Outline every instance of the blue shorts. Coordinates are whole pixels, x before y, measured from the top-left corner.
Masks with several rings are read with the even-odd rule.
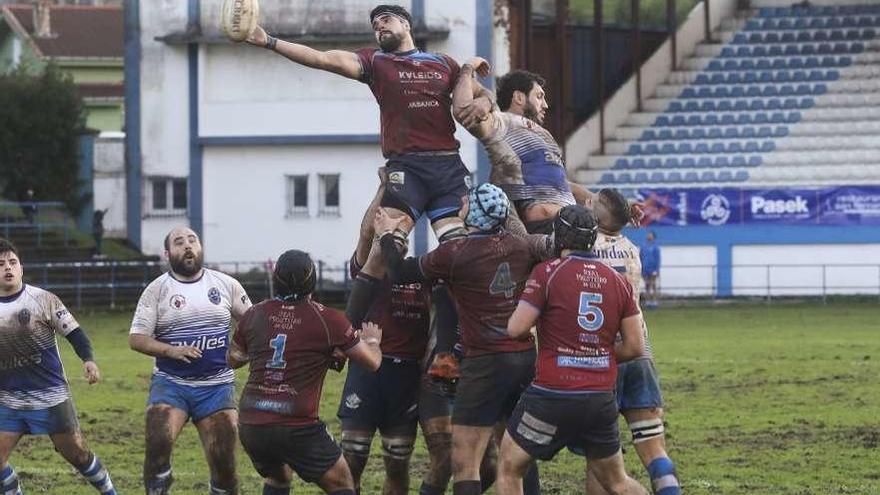
[[[154,375],[152,379],[149,398],[146,405],[165,404],[187,413],[194,423],[202,419],[222,410],[236,408],[234,383],[197,387],[178,384],[163,376]]]
[[[382,433],[405,434],[416,435],[418,416],[417,406],[421,373],[419,363],[415,361],[383,357],[380,368],[376,372],[372,372],[354,363],[350,363],[337,415],[341,422],[343,430],[354,430],[373,431],[377,429]]]
[[[71,398],[59,404],[50,408],[31,410],[23,410],[0,406],[0,431],[38,435],[73,432],[79,429],[75,408]]]
[[[658,374],[651,359],[637,359],[618,365],[617,392],[618,408],[622,411],[637,409],[661,408],[663,404]]]
[[[385,195],[382,200],[382,207],[402,208],[416,221],[424,212],[431,221],[455,215],[460,210],[462,202],[461,198],[466,194],[470,185],[470,173],[457,153],[446,155],[427,156],[421,155],[407,155],[390,158],[386,165],[388,176]]]

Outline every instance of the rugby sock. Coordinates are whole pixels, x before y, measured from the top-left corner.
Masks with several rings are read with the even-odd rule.
[[[445,493],[446,487],[439,487],[431,485],[427,483],[423,482],[421,486],[419,491],[419,495],[444,495]]]
[[[153,476],[152,479],[145,479],[146,489],[147,495],[164,495],[168,494],[171,485],[173,481],[172,471],[169,466],[168,469]]]
[[[263,488],[262,495],[290,495],[290,487],[275,487],[264,483]]]
[[[11,464],[7,464],[5,468],[0,473],[0,494],[5,495],[22,495],[17,474]]]
[[[436,287],[432,292],[432,301],[435,306],[436,315],[434,321],[436,338],[435,351],[438,353],[452,353],[457,340],[456,330],[458,323],[458,316],[455,304],[447,287],[442,285]]]
[[[93,452],[89,461],[83,466],[77,468],[81,475],[86,478],[91,485],[101,493],[107,495],[116,495],[116,491],[114,487],[108,471],[104,467],[96,455]]]
[[[468,480],[464,481],[458,481],[453,484],[453,495],[480,495],[481,491],[481,482],[478,480]]]
[[[378,293],[381,289],[381,280],[363,273],[360,273],[353,279],[351,291],[347,304],[345,313],[354,328],[359,329],[364,319],[367,315]]]
[[[540,495],[541,491],[537,463],[533,462],[523,478],[523,491],[524,495]]]
[[[647,468],[651,479],[655,495],[681,495],[681,490],[673,462],[668,457],[661,457],[653,460]]]

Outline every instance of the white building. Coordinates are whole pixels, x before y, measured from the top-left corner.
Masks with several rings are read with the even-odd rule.
[[[188,224],[202,234],[209,262],[267,260],[292,247],[310,251],[315,258],[340,266],[352,255],[363,214],[377,187],[376,169],[384,163],[379,146],[379,111],[372,94],[365,84],[294,64],[271,52],[256,47],[228,42],[219,30],[220,0],[127,0],[126,9],[127,148],[129,237],[147,253],[161,253],[164,235],[176,224]],[[375,45],[367,14],[379,1],[362,0],[315,1],[301,0],[262,0],[261,16],[268,31],[285,39],[300,40],[318,49],[353,48]],[[426,22],[427,50],[447,53],[461,62],[476,54],[491,58],[493,8],[490,0],[415,0],[401,3]],[[459,128],[463,161],[474,171],[478,167],[477,142]]]

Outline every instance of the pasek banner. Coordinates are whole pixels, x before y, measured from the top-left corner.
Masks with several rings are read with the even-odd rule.
[[[768,225],[786,224],[791,225],[880,225],[880,186],[841,186],[830,188],[808,189],[749,189],[727,188],[699,189],[642,189],[637,191],[637,196],[645,205],[645,218],[642,225],[663,225],[676,226],[699,225],[721,226],[733,224]]]

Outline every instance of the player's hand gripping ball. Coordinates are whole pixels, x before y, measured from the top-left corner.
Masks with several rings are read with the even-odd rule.
[[[221,15],[221,23],[223,30],[232,41],[239,42],[247,40],[251,33],[257,29],[259,20],[259,4],[257,0],[224,0]]]

